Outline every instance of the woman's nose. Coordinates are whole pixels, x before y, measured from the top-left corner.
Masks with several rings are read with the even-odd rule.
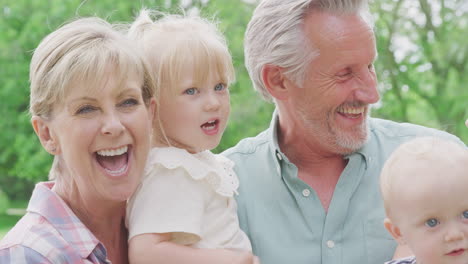
[[[101,131],[103,135],[111,135],[116,136],[114,135],[119,135],[125,130],[125,126],[122,123],[118,114],[119,113],[109,113],[104,116],[104,119]]]

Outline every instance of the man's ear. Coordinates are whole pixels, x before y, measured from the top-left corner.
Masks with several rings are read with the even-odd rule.
[[[49,125],[49,123],[41,117],[37,116],[33,116],[31,119],[32,126],[42,145],[47,152],[53,155],[55,155],[59,153],[59,147],[57,143],[53,137],[52,137]]]
[[[385,227],[395,240],[401,245],[405,245],[406,243],[404,240],[400,230],[389,218],[385,218],[384,223],[384,225]]]
[[[268,91],[271,95],[273,97],[278,100],[284,100],[288,98],[289,94],[288,84],[292,83],[286,78],[283,72],[281,67],[274,65],[267,64],[263,66],[262,71],[262,79],[265,86]]]

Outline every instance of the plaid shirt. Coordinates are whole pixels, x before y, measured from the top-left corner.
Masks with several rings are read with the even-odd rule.
[[[104,245],[98,241],[96,237],[91,233],[66,204],[56,193],[51,190],[54,184],[53,182],[43,182],[37,184],[34,190],[25,217],[24,215],[12,230],[0,241],[0,263],[13,263],[17,264],[30,263],[69,263],[73,264],[84,263],[111,263],[107,259],[107,254]]]

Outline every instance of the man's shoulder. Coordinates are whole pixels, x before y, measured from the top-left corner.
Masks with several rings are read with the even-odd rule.
[[[371,118],[371,130],[373,134],[377,137],[383,137],[394,140],[398,141],[416,137],[427,136],[432,136],[444,138],[448,140],[455,141],[463,144],[459,138],[445,131],[440,130],[415,124],[407,123],[401,123],[393,121],[383,119],[375,118]]]
[[[251,155],[268,148],[271,141],[271,135],[269,129],[261,132],[255,137],[248,137],[241,140],[234,146],[228,149],[221,153],[223,155],[230,158],[236,156]]]

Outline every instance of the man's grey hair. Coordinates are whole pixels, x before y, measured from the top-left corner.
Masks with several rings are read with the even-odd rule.
[[[285,74],[297,85],[302,88],[306,73],[307,66],[313,59],[319,55],[319,50],[315,49],[307,40],[302,27],[304,18],[312,11],[321,11],[339,14],[360,14],[371,26],[372,24],[366,0],[263,0],[256,8],[246,30],[245,37],[245,64],[256,91],[267,101],[273,101],[271,96],[265,87],[262,80],[262,70],[264,66],[268,64],[278,66],[285,69]]]

